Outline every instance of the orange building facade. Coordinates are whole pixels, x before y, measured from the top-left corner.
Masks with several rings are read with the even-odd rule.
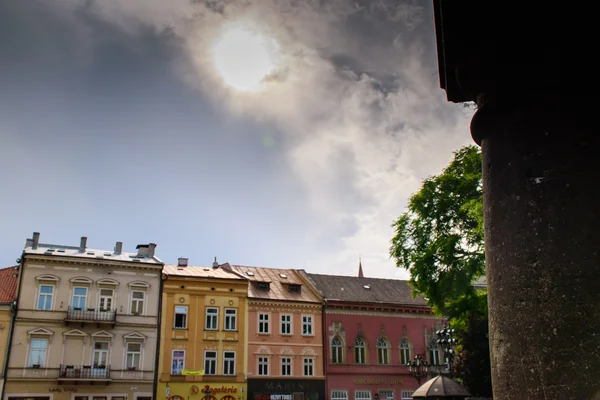
[[[187,266],[187,259],[180,259],[178,265],[165,265],[163,272],[163,293],[161,338],[157,394],[157,399],[178,400],[246,400],[246,366],[247,362],[246,336],[248,282],[226,264],[205,267]]]
[[[303,270],[294,270],[233,266],[233,270],[250,281],[248,292],[249,299],[248,316],[248,400],[316,400],[325,398],[325,378],[323,370],[322,321],[322,298],[310,283]]]

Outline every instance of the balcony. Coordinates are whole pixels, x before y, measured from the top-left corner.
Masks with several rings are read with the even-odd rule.
[[[58,380],[61,381],[94,381],[111,382],[110,366],[106,366],[96,367],[88,365],[61,365],[60,368]]]
[[[80,308],[69,307],[67,311],[67,315],[65,321],[68,325],[69,322],[79,322],[83,326],[84,323],[96,323],[97,325],[104,324],[110,324],[114,325],[116,321],[116,310],[97,310],[92,308],[88,308],[84,309]]]

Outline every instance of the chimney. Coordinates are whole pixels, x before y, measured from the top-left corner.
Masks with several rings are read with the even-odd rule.
[[[187,258],[182,257],[178,258],[178,267],[187,267],[188,265],[188,258]]]
[[[156,244],[152,243],[149,243],[149,257],[154,257],[155,253]]]
[[[364,277],[362,266],[362,263],[360,257],[359,260],[359,264],[358,277]]]
[[[39,240],[40,234],[39,232],[35,232],[34,231],[32,240],[32,244],[31,246],[33,250],[37,249],[39,244]]]
[[[217,261],[217,257],[214,257],[214,261],[212,265],[214,267],[212,268],[216,268],[220,265],[219,264]]]
[[[120,255],[122,252],[122,242],[116,242],[116,244],[114,250],[114,255]]]
[[[80,242],[79,252],[82,253],[84,253],[86,250],[87,241],[87,237],[83,236],[82,235]]]

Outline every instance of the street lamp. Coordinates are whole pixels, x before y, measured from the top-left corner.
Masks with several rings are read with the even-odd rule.
[[[452,365],[455,354],[454,349],[457,343],[457,339],[454,337],[455,329],[450,328],[446,327],[437,331],[436,334],[438,337],[437,343],[442,349],[444,351],[446,364],[448,369],[448,372],[451,378],[452,372]]]
[[[409,369],[410,376],[417,380],[419,386],[422,379],[426,377],[429,365],[429,363],[420,356],[422,355],[417,354],[412,362],[407,362],[407,366]]]

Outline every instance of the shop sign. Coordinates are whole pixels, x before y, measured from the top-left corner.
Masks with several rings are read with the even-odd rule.
[[[204,375],[204,370],[202,369],[198,370],[186,369],[182,369],[181,374],[182,375],[192,375],[199,376]]]
[[[270,400],[292,400],[292,395],[290,394],[271,394],[270,396]]]
[[[208,394],[212,395],[220,393],[237,393],[237,388],[232,386],[233,387],[220,386],[222,387],[211,387],[207,385],[202,389],[202,393]]]
[[[78,389],[76,388],[72,388],[64,387],[66,388],[57,387],[55,388],[49,388],[49,392],[52,393],[68,392],[77,393]]]

